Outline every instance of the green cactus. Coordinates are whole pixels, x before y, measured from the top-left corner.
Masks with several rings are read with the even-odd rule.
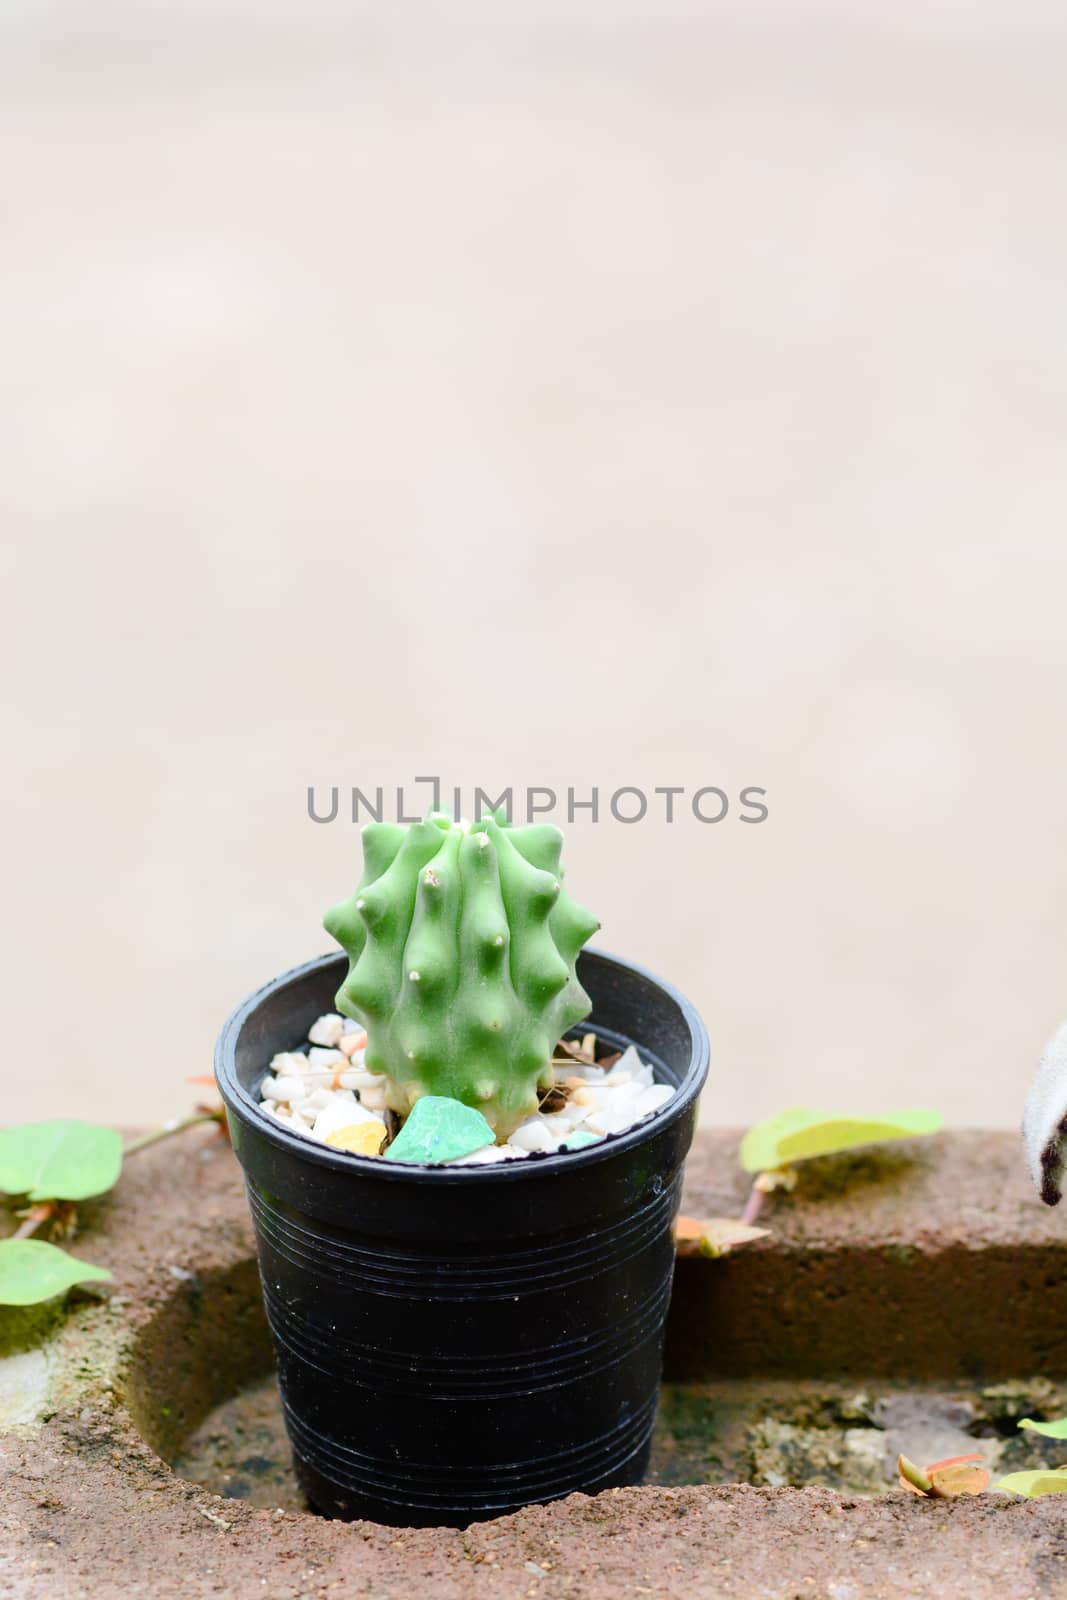
[[[411,827],[372,822],[363,829],[365,872],[352,897],[328,911],[323,924],[349,955],[349,972],[335,999],[339,1011],[360,1021],[368,1032],[365,1066],[386,1076],[388,1105],[403,1116],[422,1094],[447,1096],[478,1107],[502,1140],[537,1107],[539,1087],[552,1082],[550,1058],[558,1037],[588,1014],[592,1004],[574,974],[577,953],[600,924],[565,893],[560,880],[561,832],[548,824],[509,828],[499,815],[468,825],[434,814]]]

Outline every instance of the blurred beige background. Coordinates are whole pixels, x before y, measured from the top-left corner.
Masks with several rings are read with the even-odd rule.
[[[715,1051],[704,1116],[736,1124],[803,1101],[842,1110],[932,1104],[960,1124],[1014,1124],[1032,1059],[1067,1006],[1067,628],[1067,210],[1067,11],[1033,2],[665,5],[519,0],[514,4],[8,2],[0,13],[3,623],[4,1119],[65,1113],[145,1123],[188,1107],[226,1011],[260,981],[328,945],[318,917],[358,874],[358,831],[306,820],[306,785],[397,783],[433,771],[458,784],[766,786],[772,815],[764,826],[576,823],[568,844],[570,886],[603,917],[602,942],[672,976],[705,1011]]]

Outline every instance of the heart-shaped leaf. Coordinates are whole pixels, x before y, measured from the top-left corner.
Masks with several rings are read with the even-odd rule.
[[[1040,1469],[1010,1474],[997,1482],[996,1488],[1028,1498],[1036,1498],[1047,1494],[1067,1492],[1067,1466],[1055,1469]]]
[[[932,1498],[950,1498],[981,1493],[989,1486],[990,1475],[983,1465],[984,1458],[979,1452],[940,1460],[920,1469],[905,1456],[900,1455],[897,1462],[900,1486],[908,1491]]]
[[[1019,1428],[1033,1431],[1043,1436],[1055,1439],[1067,1439],[1067,1418],[1055,1420],[1050,1422],[1041,1422],[1033,1419],[1025,1418],[1020,1420],[1018,1424]]]
[[[17,1195],[27,1195],[30,1200],[81,1200],[108,1191],[118,1178],[122,1161],[122,1142],[117,1130],[75,1120],[56,1120],[0,1129],[0,1191]]]
[[[749,1130],[742,1141],[738,1158],[745,1171],[757,1173],[796,1162],[869,1144],[929,1135],[938,1132],[943,1122],[936,1112],[921,1110],[900,1112],[872,1119],[836,1115],[806,1108],[791,1108]]]
[[[984,1458],[979,1452],[945,1459],[929,1465],[925,1469],[937,1496],[948,1498],[981,1493],[989,1486],[990,1474],[984,1465]]]
[[[701,1219],[679,1216],[675,1224],[676,1251],[679,1256],[699,1255],[715,1258],[728,1254],[733,1248],[769,1235],[769,1230],[747,1224],[732,1218],[711,1218]]]
[[[10,1238],[0,1241],[0,1305],[29,1305],[50,1299],[80,1282],[109,1280],[112,1275],[108,1270],[77,1259],[55,1246],[40,1240]]]

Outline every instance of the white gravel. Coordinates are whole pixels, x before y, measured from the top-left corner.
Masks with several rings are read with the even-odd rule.
[[[336,1047],[345,1033],[344,1018],[337,1014],[328,1013],[318,1019],[309,1031],[308,1038],[313,1046]]]
[[[264,1111],[289,1128],[321,1143],[343,1128],[377,1120],[385,1130],[385,1093],[382,1077],[364,1068],[364,1031],[351,1021],[330,1012],[316,1020],[308,1033],[309,1049],[275,1054],[259,1091]],[[569,1097],[560,1110],[532,1115],[515,1130],[505,1144],[482,1149],[448,1164],[477,1166],[524,1158],[535,1152],[556,1152],[578,1131],[599,1138],[623,1132],[665,1106],[676,1091],[669,1085],[655,1083],[652,1066],[643,1063],[632,1045],[607,1069],[575,1061],[556,1068],[557,1083],[569,1089]]]

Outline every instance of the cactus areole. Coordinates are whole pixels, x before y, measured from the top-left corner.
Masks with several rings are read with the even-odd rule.
[[[388,1105],[402,1117],[422,1095],[447,1096],[478,1108],[502,1141],[538,1106],[538,1088],[551,1086],[551,1054],[560,1036],[590,1013],[591,1003],[575,974],[576,957],[600,924],[563,889],[560,868],[562,833],[550,824],[510,828],[499,814],[467,825],[435,813],[411,827],[374,822],[363,828],[364,874],[352,896],[328,912],[323,923],[349,957],[349,972],[336,997],[337,1010],[359,1021],[367,1029],[366,1068],[384,1075]]]

